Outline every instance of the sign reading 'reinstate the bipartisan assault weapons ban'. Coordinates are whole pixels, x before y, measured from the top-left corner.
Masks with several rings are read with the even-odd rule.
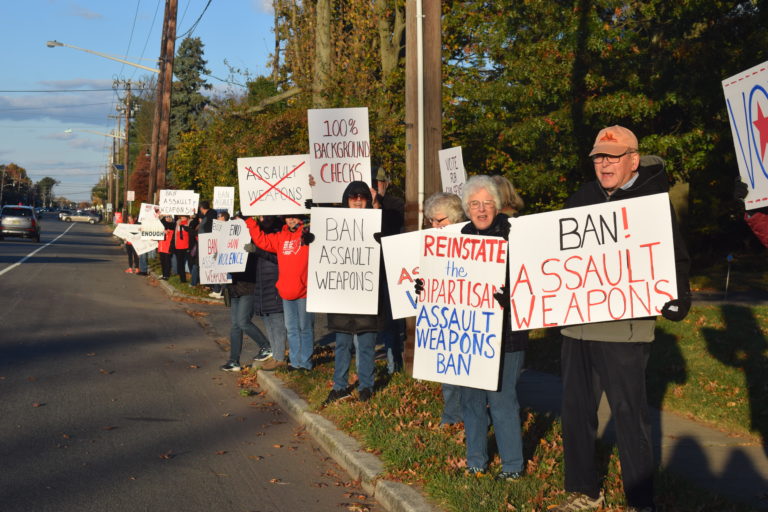
[[[241,212],[245,215],[309,214],[309,210],[305,206],[306,199],[312,199],[312,192],[309,183],[309,155],[286,155],[280,156],[237,158],[240,205]]]
[[[377,314],[380,264],[380,247],[373,234],[381,231],[381,209],[312,208],[311,232],[316,236],[309,248],[307,311],[314,312],[359,314]]]
[[[631,199],[526,216],[511,220],[510,241],[511,325],[513,330],[521,330],[617,320],[658,315],[666,302],[677,297],[674,251],[669,196],[665,193]]]
[[[164,189],[159,191],[159,202],[160,212],[165,215],[185,215],[192,216],[197,213],[199,198],[199,194],[191,190],[168,190]]]
[[[428,380],[490,390],[497,390],[501,348],[502,327],[504,311],[493,296],[503,285],[506,277],[507,243],[503,238],[458,234],[433,230],[424,233],[420,256],[420,273],[425,282],[424,290],[420,296],[416,317],[416,340],[414,352],[413,377]]]
[[[312,199],[316,203],[334,203],[341,202],[344,189],[351,181],[362,181],[370,185],[372,181],[371,173],[368,108],[308,109],[308,128],[310,152],[310,169],[315,182]]]

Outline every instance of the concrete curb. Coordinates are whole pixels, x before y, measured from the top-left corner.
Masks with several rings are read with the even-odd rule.
[[[331,422],[317,413],[311,412],[308,404],[293,391],[285,387],[278,377],[268,372],[258,371],[258,381],[277,402],[299,423],[307,429],[326,452],[356,480],[360,480],[364,490],[376,498],[377,502],[390,512],[442,512],[442,510],[431,503],[420,493],[408,485],[383,479],[384,465],[376,456],[365,451],[357,440],[340,430]]]

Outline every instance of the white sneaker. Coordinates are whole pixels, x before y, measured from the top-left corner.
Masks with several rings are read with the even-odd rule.
[[[211,292],[209,295],[209,297],[220,299],[223,298],[223,294],[219,292]]]

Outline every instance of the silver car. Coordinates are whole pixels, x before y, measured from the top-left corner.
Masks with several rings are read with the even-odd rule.
[[[99,217],[91,212],[83,211],[78,211],[78,212],[66,214],[61,217],[61,220],[68,222],[87,222],[91,224],[95,224],[99,221]]]
[[[38,217],[33,207],[27,206],[4,206],[0,212],[0,240],[6,237],[16,237],[31,238],[40,243],[40,226]]]

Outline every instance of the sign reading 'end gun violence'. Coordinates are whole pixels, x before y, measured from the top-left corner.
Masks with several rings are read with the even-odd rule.
[[[368,109],[364,108],[314,109],[308,110],[308,130],[310,150],[310,169],[315,182],[312,199],[316,203],[334,203],[341,202],[344,189],[351,181],[362,181],[371,186],[371,174]]]
[[[626,319],[658,315],[666,302],[677,297],[677,290],[669,197],[664,193],[638,198],[520,217],[511,221],[510,240],[535,242],[514,244],[510,250],[511,325],[513,330],[519,330]]]
[[[237,158],[240,205],[241,213],[248,215],[308,214],[309,210],[305,207],[306,200],[312,198],[309,182],[309,155],[286,155],[280,156]]]
[[[501,238],[459,234],[431,230],[424,234],[421,248],[419,272],[426,282],[420,298],[416,316],[416,337],[413,372],[415,378],[491,390],[497,390],[503,318],[504,312],[493,296],[504,283],[506,274],[507,242]]]
[[[307,311],[331,313],[378,314],[378,302],[380,255],[380,247],[373,235],[381,230],[381,209],[312,208],[311,231],[316,237],[309,247],[307,294]]]

